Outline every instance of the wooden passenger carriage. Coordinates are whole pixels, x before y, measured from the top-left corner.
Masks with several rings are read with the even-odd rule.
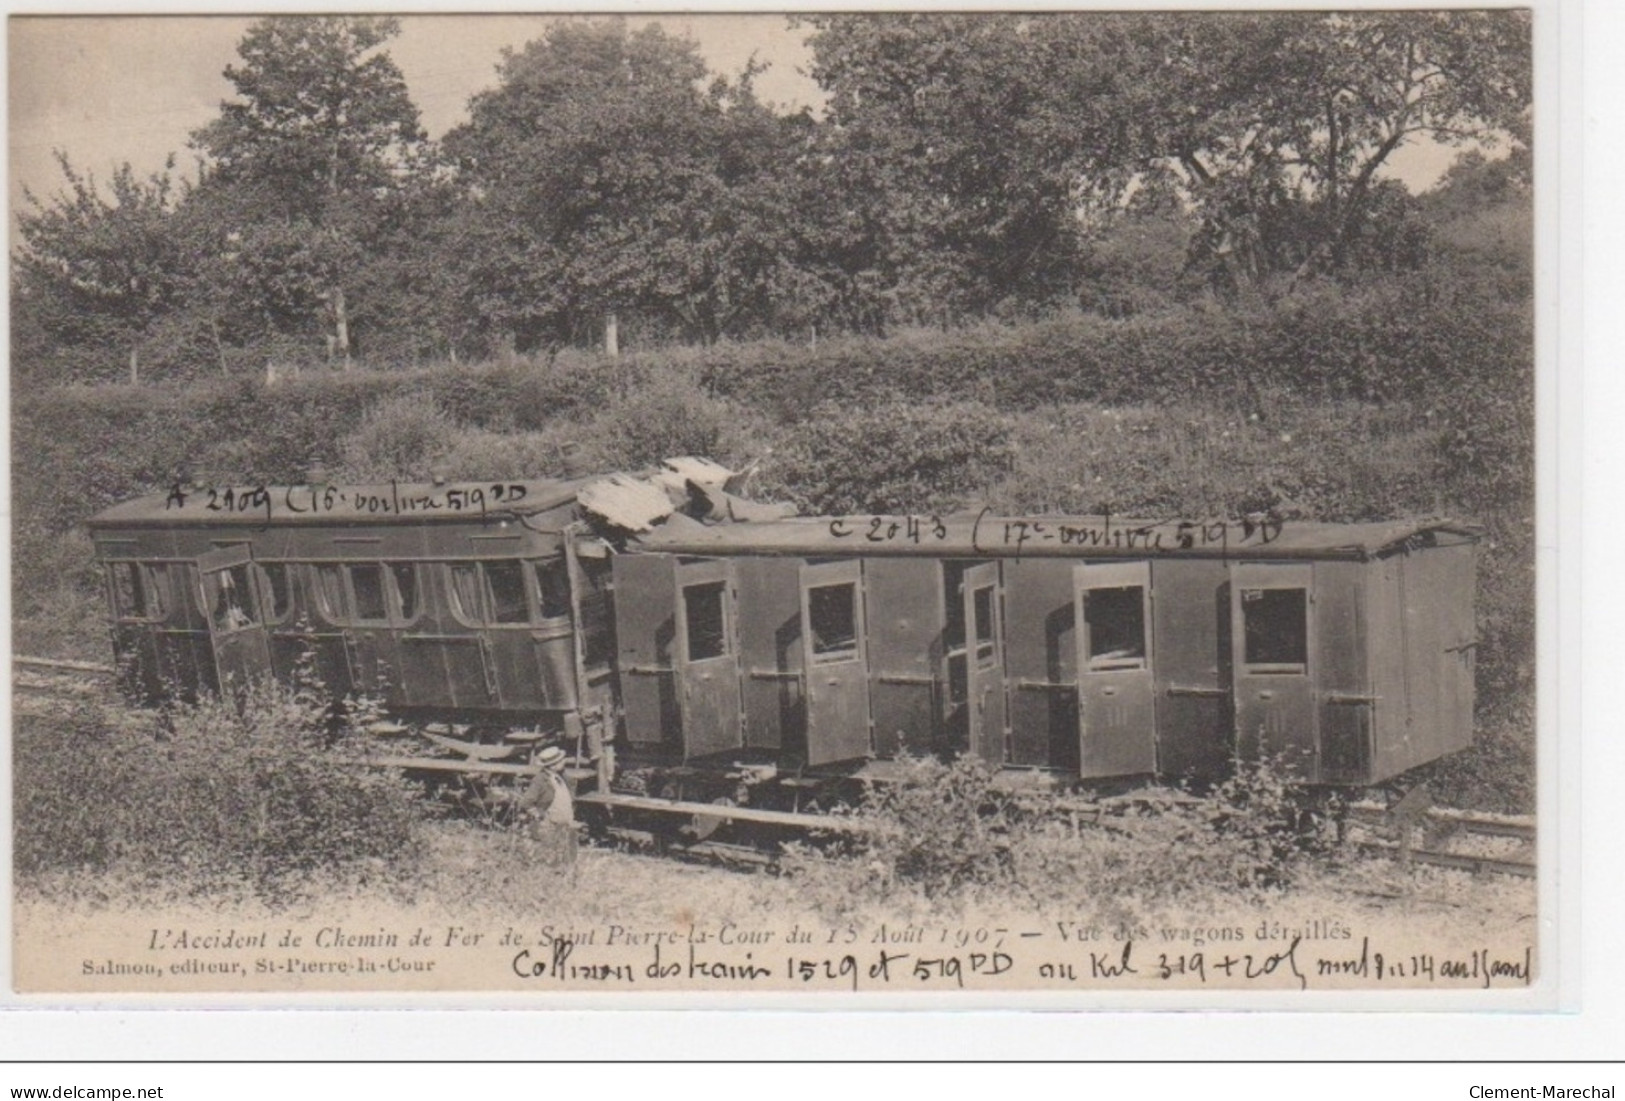
[[[583,713],[609,714],[612,692],[608,565],[601,542],[578,537],[575,482],[515,482],[491,484],[261,487],[246,491],[181,490],[116,506],[90,521],[97,553],[106,571],[115,650],[132,688],[146,696],[209,690],[267,675],[291,680],[305,661],[334,695],[370,694],[398,714],[503,729],[559,730]]]
[[[1224,776],[1236,755],[1275,757],[1309,783],[1369,785],[1471,744],[1474,641],[1474,529],[1441,520],[1344,525],[1280,522],[1198,525],[1095,518],[850,517],[656,529],[614,562],[625,731],[630,747],[690,760],[753,755],[812,770],[903,752],[972,752],[997,767],[1042,770],[1081,781],[1136,775],[1207,778]]]
[[[749,802],[764,823],[822,783],[879,775],[899,755],[973,753],[995,768],[1064,785],[1126,778],[1221,779],[1239,758],[1272,757],[1312,784],[1368,786],[1471,744],[1473,699],[1475,529],[1441,520],[1342,525],[1289,522],[1155,523],[1104,517],[838,517],[704,522],[658,485],[619,477],[578,481],[182,490],[109,508],[89,524],[105,573],[115,649],[130,689],[145,696],[219,690],[263,675],[291,679],[314,670],[334,695],[368,694],[427,735],[441,756],[396,762],[477,772],[525,772],[529,747],[548,740],[573,747],[580,778],[594,777],[596,802],[641,807],[653,797]]]

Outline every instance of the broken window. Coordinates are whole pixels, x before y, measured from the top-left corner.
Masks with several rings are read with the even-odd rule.
[[[540,604],[540,614],[543,619],[567,618],[570,614],[570,589],[566,563],[561,557],[533,562]]]
[[[292,604],[288,564],[280,562],[260,563],[258,567],[263,583],[263,590],[269,600],[268,620],[281,621],[291,613]]]
[[[580,601],[580,626],[583,642],[583,661],[589,668],[606,664],[613,659],[615,647],[614,624],[611,603],[612,571],[608,560],[581,560],[580,580],[582,585]]]
[[[963,598],[963,575],[969,564],[963,562],[949,561],[942,564],[945,615],[943,635],[945,649],[950,652],[962,649],[965,645],[966,629]]]
[[[454,615],[468,626],[525,624],[531,621],[530,601],[526,591],[524,563],[516,560],[450,564],[451,592]]]
[[[360,621],[385,622],[388,618],[382,567],[375,564],[350,566],[351,585],[354,596],[355,618]]]
[[[348,602],[345,592],[342,566],[328,564],[317,565],[317,598],[322,614],[335,623],[344,623],[348,618]]]
[[[1244,641],[1244,661],[1251,673],[1304,673],[1307,666],[1307,592],[1301,588],[1274,588],[1270,589],[1244,589],[1241,593]]]
[[[513,561],[483,563],[491,611],[490,622],[497,624],[512,624],[529,622],[530,616],[521,563]]]
[[[1146,661],[1146,642],[1144,589],[1140,586],[1085,589],[1083,599],[1084,617],[1087,628],[1087,669],[1092,672],[1145,668]]]
[[[815,586],[808,589],[808,613],[814,659],[823,662],[834,662],[856,657],[858,652],[857,625],[857,587],[850,582]]]
[[[151,568],[135,562],[118,562],[110,565],[116,613],[120,619],[159,619],[163,617],[163,609],[154,580]]]
[[[390,566],[398,596],[401,620],[409,623],[416,618],[419,606],[419,592],[418,571],[415,563],[394,563]]]
[[[450,565],[451,584],[450,589],[454,613],[459,620],[470,625],[479,625],[485,620],[480,594],[482,586],[478,566],[472,563]]]
[[[256,622],[249,585],[249,573],[246,563],[206,575],[212,590],[210,603],[212,622],[216,631],[231,631],[251,626]]]
[[[990,667],[995,661],[995,635],[994,586],[989,585],[975,588],[972,595],[977,663],[979,667]]]
[[[725,582],[718,581],[684,586],[683,591],[686,626],[687,660],[693,662],[722,656],[728,652],[724,610]]]

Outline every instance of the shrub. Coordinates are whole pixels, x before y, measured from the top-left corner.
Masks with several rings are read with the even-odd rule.
[[[455,434],[438,460],[437,467],[451,481],[478,481],[519,478],[536,479],[563,477],[571,472],[567,446],[570,435],[555,428],[549,431],[509,434],[478,430],[466,430]]]
[[[861,859],[885,881],[912,883],[931,898],[956,893],[966,887],[990,885],[1008,877],[1010,837],[1006,803],[992,788],[993,772],[977,758],[966,756],[946,764],[931,758],[906,759],[899,779],[871,789],[863,809],[874,831],[868,836]]]
[[[447,452],[457,431],[456,425],[431,398],[423,395],[403,395],[388,400],[368,410],[360,426],[345,439],[337,477],[355,482],[380,482],[392,480],[428,480],[437,461]]]
[[[1323,860],[1331,848],[1330,807],[1312,808],[1303,789],[1273,761],[1245,765],[1201,802],[1155,791],[1123,811],[1080,826],[1051,794],[1001,791],[985,763],[963,756],[949,764],[931,758],[906,761],[899,777],[870,791],[858,813],[870,828],[844,849],[820,855],[804,847],[794,851],[786,867],[815,906],[838,914],[912,890],[927,899],[1007,905],[1013,893],[1025,894],[1035,906],[1122,921],[1168,905],[1223,896],[1255,901],[1290,885]]]
[[[763,473],[765,494],[792,499],[803,511],[815,514],[906,512],[948,512],[963,507],[1013,468],[1016,459],[1011,419],[978,402],[933,405],[893,402],[852,410],[826,404],[811,420],[790,430]]]
[[[27,717],[18,723],[15,778],[16,869],[23,878],[71,870],[114,871],[207,893],[241,886],[273,901],[299,895],[314,876],[395,862],[396,876],[420,844],[421,801],[403,779],[363,766],[361,735],[347,729],[333,735],[328,708],[283,687],[266,685],[244,693],[239,701],[211,699],[122,722],[98,707],[84,706],[60,718]]]
[[[1536,767],[1532,697],[1526,696],[1516,702],[1480,709],[1473,746],[1466,750],[1426,765],[1409,775],[1416,783],[1426,783],[1433,798],[1442,805],[1506,814],[1534,814],[1536,807]]]
[[[579,463],[589,470],[638,469],[671,457],[688,455],[707,456],[725,464],[738,464],[759,454],[765,447],[766,427],[761,417],[727,400],[710,395],[695,376],[685,371],[658,372],[628,381],[628,387],[609,400],[595,417],[581,427]]]
[[[13,526],[12,614],[14,651],[35,656],[101,661],[109,657],[105,599],[90,537],[82,528],[66,532],[50,531],[36,520],[20,518]]]

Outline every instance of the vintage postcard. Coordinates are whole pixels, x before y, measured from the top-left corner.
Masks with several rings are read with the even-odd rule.
[[[1555,1006],[1551,823],[1536,815],[1552,779],[1537,738],[1536,277],[1536,9],[649,15],[11,17],[10,25],[13,1000],[503,994],[512,999],[757,993],[1071,1006],[1336,1005]]]

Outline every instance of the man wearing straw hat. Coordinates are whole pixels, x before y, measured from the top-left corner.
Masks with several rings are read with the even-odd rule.
[[[574,869],[577,852],[577,838],[572,795],[563,775],[567,754],[559,746],[547,746],[535,755],[533,762],[540,770],[520,798],[519,808],[532,836],[543,842],[548,852],[548,863]]]

